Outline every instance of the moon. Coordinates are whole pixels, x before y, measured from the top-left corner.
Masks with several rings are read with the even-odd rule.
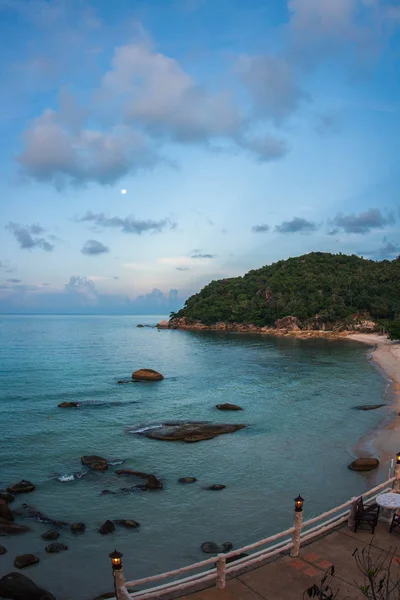
[[[126,189],[122,189],[121,192],[121,194],[126,194],[127,192],[127,190]]]

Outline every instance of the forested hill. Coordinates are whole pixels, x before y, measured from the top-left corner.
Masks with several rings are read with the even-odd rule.
[[[184,318],[188,321],[199,321],[205,325],[211,325],[222,321],[234,323],[252,323],[258,326],[273,326],[276,320],[289,315],[297,317],[301,323],[332,323],[370,316],[375,320],[389,320],[400,319],[400,257],[392,261],[377,261],[367,260],[354,255],[333,254],[316,252],[278,262],[249,272],[245,276],[213,281],[187,300],[183,309],[175,314],[171,314],[171,318]]]

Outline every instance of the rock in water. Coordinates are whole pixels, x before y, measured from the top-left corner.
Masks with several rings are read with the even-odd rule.
[[[80,406],[81,405],[77,402],[63,402],[58,405],[59,408],[76,408]]]
[[[223,403],[225,404],[218,404],[217,403],[216,408],[220,410],[231,411],[238,411],[243,410],[243,408],[237,405],[232,404],[228,403]]]
[[[376,469],[379,465],[379,460],[375,458],[358,458],[352,462],[348,467],[350,470],[357,471],[370,471]]]
[[[152,381],[156,381],[164,379],[163,375],[156,371],[152,369],[140,369],[132,373],[132,380]]]
[[[14,562],[14,566],[19,569],[22,569],[28,566],[30,566],[38,563],[39,559],[36,555],[32,554],[22,554],[24,555],[19,555],[15,558]]]
[[[119,520],[115,520],[114,523],[121,525],[129,529],[136,528],[140,526],[141,525],[137,522],[131,519],[117,519]]]
[[[32,483],[26,480],[21,480],[20,482],[12,485],[7,488],[7,492],[14,494],[27,493],[35,490],[35,485]]]
[[[152,430],[145,434],[147,438],[169,441],[175,441],[196,442],[211,439],[222,434],[234,432],[245,427],[243,424],[213,424],[195,423],[175,424],[167,423],[156,429]]]
[[[47,541],[52,540],[56,540],[60,537],[60,533],[58,531],[54,530],[48,530],[48,531],[41,535],[41,538]]]
[[[48,553],[57,553],[68,550],[68,546],[65,544],[57,542],[55,542],[45,547],[45,551]]]
[[[160,329],[165,329],[169,327],[169,325],[168,321],[164,320],[161,320],[161,321],[157,323],[156,327]]]
[[[0,597],[12,600],[56,600],[56,598],[49,592],[39,587],[31,580],[27,577],[17,572],[11,572],[0,579]]]
[[[93,470],[98,470],[102,471],[108,469],[108,465],[107,460],[102,457],[94,455],[86,455],[81,457],[81,460],[82,464]]]
[[[130,469],[119,469],[115,471],[115,474],[120,475],[132,475],[137,477],[142,478],[147,480],[146,485],[146,489],[163,489],[163,485],[160,479],[158,479],[155,475],[137,471]]]
[[[72,523],[71,526],[71,532],[76,533],[82,533],[85,531],[86,527],[86,525],[82,522],[78,522],[76,523]]]
[[[21,534],[30,531],[29,527],[10,522],[4,519],[0,519],[0,533],[2,533],[8,535]]]
[[[354,406],[353,408],[356,410],[360,410],[364,411],[373,410],[386,406],[385,404],[377,404],[373,405],[364,405]]]
[[[7,553],[7,549],[4,546],[0,545],[0,555],[3,555]]]
[[[206,488],[209,490],[218,491],[222,490],[226,488],[226,486],[222,484],[214,484]]]
[[[233,549],[233,544],[230,542],[226,542],[221,545],[219,545],[213,542],[206,542],[202,544],[201,548],[204,553],[212,554],[216,554],[228,552]]]
[[[0,493],[0,498],[9,504],[13,502],[15,498],[13,495],[5,490],[1,490]]]
[[[115,525],[110,520],[106,520],[100,528],[99,531],[102,535],[107,535],[105,534],[111,533],[115,531]]]
[[[8,521],[14,521],[14,517],[6,501],[2,499],[0,499],[0,517],[7,520]]]
[[[180,482],[178,483],[190,484],[195,482],[198,480],[194,477],[183,477],[178,480]]]

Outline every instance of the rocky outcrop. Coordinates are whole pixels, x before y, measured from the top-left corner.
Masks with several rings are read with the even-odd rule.
[[[25,480],[21,480],[21,481],[8,487],[6,491],[10,493],[15,495],[18,494],[31,492],[35,490],[35,485],[29,481]]]
[[[60,537],[60,533],[56,530],[48,530],[48,531],[42,534],[41,537],[43,539],[47,541],[56,540]]]
[[[186,484],[190,484],[195,482],[198,480],[194,477],[183,477],[178,480],[180,484],[181,483]]]
[[[173,441],[196,442],[211,439],[219,435],[235,432],[245,427],[243,424],[228,424],[186,423],[184,424],[166,424],[145,434],[148,438],[166,441]]]
[[[379,465],[379,460],[375,458],[369,457],[367,458],[358,458],[351,463],[348,467],[350,470],[357,471],[370,471],[376,469]]]
[[[166,329],[170,326],[169,325],[168,321],[164,320],[159,321],[156,326],[159,329]]]
[[[54,596],[49,592],[39,587],[31,580],[27,577],[17,572],[12,572],[7,574],[0,579],[0,598],[7,598],[11,600],[56,600]]]
[[[106,459],[96,455],[86,455],[81,457],[81,463],[87,467],[92,470],[103,471],[108,469],[108,463]]]
[[[39,559],[36,555],[32,554],[23,554],[17,556],[14,561],[14,566],[19,569],[22,569],[27,567],[38,563]]]
[[[163,380],[164,376],[160,373],[152,369],[140,369],[132,373],[132,379],[138,381],[156,381]]]
[[[0,500],[0,518],[2,518],[8,521],[14,521],[14,517],[8,504],[5,500],[1,499]]]
[[[130,469],[119,469],[114,472],[118,475],[132,475],[146,480],[146,489],[154,490],[157,489],[163,489],[163,485],[160,479],[158,479],[155,475],[137,471]]]
[[[68,546],[65,544],[57,542],[55,542],[45,547],[45,551],[52,554],[55,553],[60,553],[60,552],[68,550]]]
[[[212,554],[216,554],[229,552],[233,548],[233,544],[230,542],[226,542],[221,545],[219,545],[213,542],[206,542],[202,544],[201,548],[204,553]]]
[[[275,327],[278,329],[285,329],[288,331],[300,331],[301,327],[300,326],[300,322],[296,317],[292,316],[287,316],[282,318],[275,321]]]
[[[2,533],[8,535],[15,535],[25,533],[31,530],[30,529],[30,528],[26,526],[15,523],[13,523],[7,520],[0,518],[0,534]]]
[[[223,411],[239,411],[243,410],[243,408],[237,405],[232,404],[228,403],[223,403],[225,404],[218,404],[217,403],[216,408]]]
[[[103,535],[105,535],[111,533],[115,531],[115,526],[112,521],[108,520],[106,520],[101,526],[99,529],[99,532]]]
[[[76,408],[80,406],[81,405],[77,402],[72,402],[63,402],[59,404],[58,405],[59,408]]]

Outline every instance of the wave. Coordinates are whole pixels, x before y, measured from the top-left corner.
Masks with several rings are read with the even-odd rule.
[[[56,479],[61,482],[70,482],[72,481],[81,479],[87,475],[87,472],[75,472],[77,473],[68,474],[68,473],[57,476]]]

